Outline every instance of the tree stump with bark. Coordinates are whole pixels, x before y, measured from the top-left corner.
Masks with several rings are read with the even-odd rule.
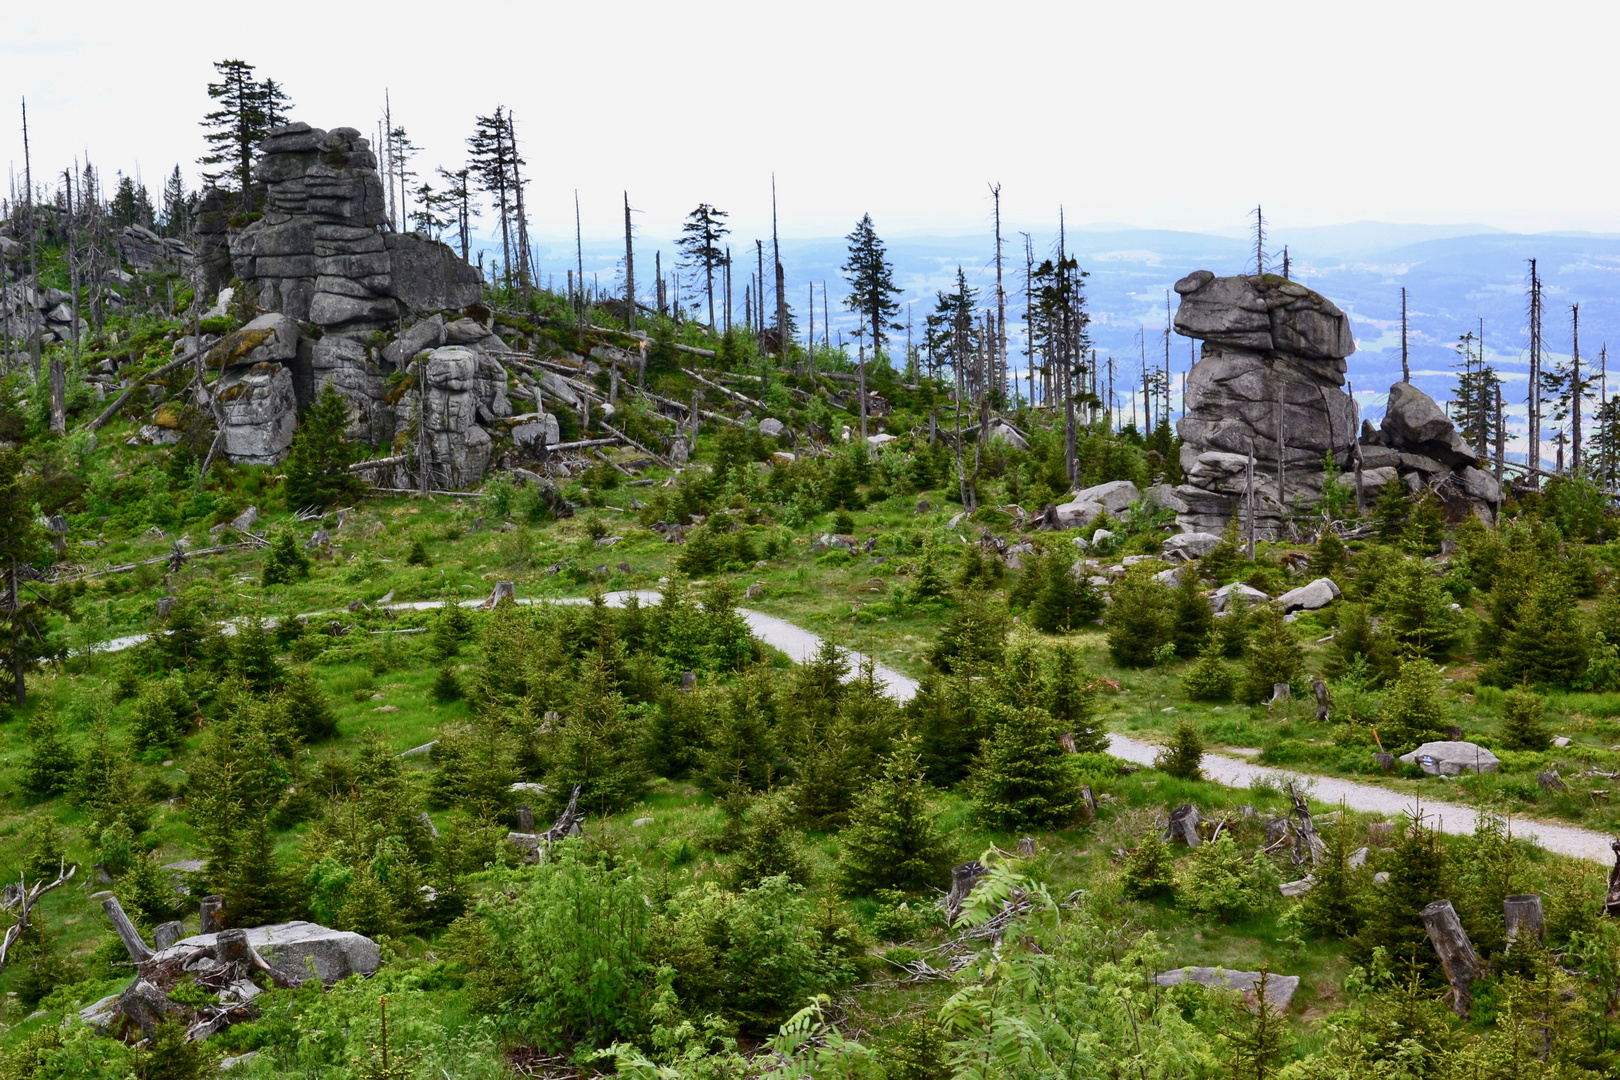
[[[1163,838],[1171,842],[1180,841],[1188,847],[1194,849],[1200,845],[1201,839],[1198,829],[1202,819],[1195,805],[1184,804],[1177,807],[1171,812],[1167,828]]]
[[[1545,936],[1545,922],[1542,899],[1538,894],[1522,894],[1504,898],[1504,913],[1506,932],[1506,949],[1510,950],[1521,937],[1528,941],[1532,938],[1539,943]]]
[[[946,897],[946,907],[948,924],[954,924],[959,916],[962,905],[970,894],[974,886],[986,873],[984,866],[976,860],[955,866],[952,870],[951,885]]]
[[[199,906],[200,933],[216,933],[224,929],[224,898],[217,894],[203,897]]]

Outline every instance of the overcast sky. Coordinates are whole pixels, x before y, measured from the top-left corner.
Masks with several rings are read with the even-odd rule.
[[[7,104],[0,156],[22,172],[19,99],[28,97],[35,175],[48,175],[87,153],[107,171],[139,169],[153,191],[177,161],[194,177],[212,60],[241,58],[284,84],[304,122],[373,131],[387,88],[396,119],[424,149],[421,165],[460,165],[474,115],[502,104],[514,110],[534,186],[528,202],[539,236],[572,234],[572,191],[579,189],[587,234],[622,231],[621,191],[628,190],[643,234],[663,240],[700,199],[730,210],[740,236],[768,229],[771,172],[775,170],[784,235],[839,235],[869,211],[882,231],[979,232],[990,222],[989,181],[1000,181],[1008,227],[1049,227],[1062,204],[1072,224],[1103,222],[1236,233],[1257,201],[1283,226],[1362,221],[1480,223],[1524,231],[1571,229],[1618,231],[1612,57],[1620,4],[1372,2],[1248,6],[1206,2],[920,3],[493,3],[136,3],[95,0],[67,6],[9,2],[0,16],[0,96]]]

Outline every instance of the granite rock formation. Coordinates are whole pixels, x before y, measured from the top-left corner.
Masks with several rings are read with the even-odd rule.
[[[1263,539],[1283,536],[1295,511],[1309,511],[1320,502],[1328,458],[1352,485],[1359,457],[1363,499],[1371,501],[1386,484],[1401,481],[1413,492],[1431,489],[1454,520],[1471,513],[1489,518],[1501,495],[1494,477],[1476,467],[1476,456],[1433,400],[1406,382],[1391,388],[1389,405],[1381,430],[1363,422],[1358,436],[1358,409],[1345,389],[1347,362],[1355,347],[1348,317],[1330,301],[1304,286],[1272,275],[1219,278],[1199,270],[1175,284],[1181,301],[1174,325],[1178,333],[1202,340],[1200,357],[1190,372],[1178,432],[1182,440],[1180,463],[1187,481],[1174,492],[1186,508],[1177,515],[1183,532],[1220,533],[1243,505],[1248,464],[1253,458],[1256,535]]]
[[[409,449],[413,432],[400,423],[399,407],[425,416],[426,436],[419,440],[429,470],[448,483],[477,483],[490,456],[491,437],[480,428],[511,412],[505,401],[507,372],[488,354],[506,350],[481,307],[481,275],[442,243],[421,236],[386,231],[383,186],[368,142],[353,128],[320,130],[298,122],[275,129],[261,144],[254,171],[256,190],[262,189],[264,213],[244,225],[238,217],[225,227],[230,267],[249,306],[270,312],[214,346],[208,362],[223,369],[219,390],[227,414],[225,449],[234,461],[277,461],[290,443],[296,409],[305,407],[329,384],[350,404],[350,436],[375,445]],[[442,351],[447,344],[462,346],[460,353],[426,365],[428,407],[417,410],[411,374],[418,357]],[[211,233],[200,238],[204,267],[217,242]]]

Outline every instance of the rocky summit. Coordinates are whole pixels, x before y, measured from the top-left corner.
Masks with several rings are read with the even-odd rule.
[[[1256,536],[1263,539],[1283,537],[1298,513],[1319,506],[1330,458],[1349,486],[1360,485],[1362,500],[1374,498],[1387,483],[1402,482],[1414,493],[1431,489],[1454,521],[1471,513],[1489,518],[1500,498],[1499,487],[1433,400],[1406,382],[1393,386],[1382,429],[1359,423],[1358,410],[1346,387],[1346,360],[1356,349],[1347,315],[1331,301],[1303,285],[1270,274],[1220,278],[1201,269],[1174,286],[1181,299],[1174,323],[1176,332],[1203,342],[1186,384],[1183,415],[1176,425],[1182,441],[1180,461],[1186,480],[1174,493],[1186,508],[1177,515],[1184,532],[1220,533],[1234,514],[1245,513],[1251,461]]]

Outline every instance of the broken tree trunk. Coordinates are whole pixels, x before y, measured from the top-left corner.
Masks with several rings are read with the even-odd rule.
[[[1312,679],[1312,685],[1317,703],[1317,721],[1322,722],[1328,722],[1330,715],[1330,700],[1328,688],[1325,682],[1320,679]]]
[[[577,834],[580,830],[581,815],[578,810],[578,803],[583,785],[575,784],[568,805],[556,820],[552,828],[543,835],[543,839],[548,843],[557,841],[567,836]]]
[[[1611,917],[1620,917],[1620,837],[1611,842],[1611,847],[1616,856],[1616,866],[1611,872],[1608,892],[1605,904],[1605,914]]]
[[[1533,937],[1538,944],[1544,937],[1545,925],[1542,898],[1536,894],[1522,894],[1504,898],[1504,912],[1506,932],[1506,947],[1509,951],[1521,936],[1528,940]]]
[[[1442,899],[1431,903],[1419,913],[1450,985],[1452,1010],[1460,1017],[1467,1019],[1473,1001],[1471,983],[1483,974],[1479,959],[1450,901]]]
[[[154,956],[153,950],[147,946],[136,928],[123,910],[116,896],[108,896],[103,901],[103,907],[132,960],[139,964]]]
[[[154,948],[157,952],[161,952],[184,937],[183,923],[179,921],[171,921],[158,925],[154,931]]]
[[[1306,800],[1296,790],[1292,780],[1286,784],[1286,790],[1293,804],[1290,821],[1295,838],[1293,861],[1295,866],[1307,863],[1313,866],[1321,862],[1326,853],[1326,846],[1316,829]]]

